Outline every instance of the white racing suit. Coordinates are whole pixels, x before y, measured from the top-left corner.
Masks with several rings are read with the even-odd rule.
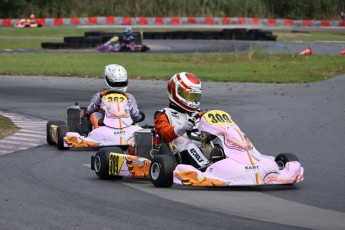
[[[188,138],[186,132],[181,136],[177,135],[174,130],[174,127],[184,124],[190,115],[188,112],[184,112],[176,110],[175,106],[173,105],[168,108],[165,108],[155,113],[155,129],[158,135],[163,138],[166,143],[171,143],[175,149],[174,154],[179,153],[182,159],[182,163],[186,164],[190,164],[196,168],[201,168],[205,166],[209,163],[208,159],[206,158],[198,146],[199,142],[194,141]]]
[[[102,94],[105,91],[101,92],[95,93],[90,102],[90,103],[85,112],[88,116],[90,116],[91,123],[92,123],[94,127],[98,127],[98,121],[99,121],[104,117],[104,113],[100,109]],[[128,100],[129,111],[131,117],[134,122],[138,121],[140,117],[138,106],[135,98],[132,94],[128,93],[124,93]]]

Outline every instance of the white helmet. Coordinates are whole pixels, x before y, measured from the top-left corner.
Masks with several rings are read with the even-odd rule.
[[[125,68],[120,65],[116,64],[110,64],[105,67],[104,76],[106,85],[110,88],[118,90],[124,93],[125,93],[127,89],[128,81],[127,72]]]

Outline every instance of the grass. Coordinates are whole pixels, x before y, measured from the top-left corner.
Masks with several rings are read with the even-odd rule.
[[[341,74],[345,74],[344,58],[341,56],[336,56],[314,55],[310,56],[290,55],[266,55],[260,54],[255,53],[241,54],[213,53],[209,54],[166,54],[162,55],[142,53],[133,54],[129,53],[110,54],[104,53],[85,54],[81,53],[38,53],[16,54],[0,54],[0,74],[5,75],[30,75],[63,76],[102,77],[102,73],[104,66],[110,63],[117,63],[122,65],[128,70],[131,79],[169,79],[174,73],[182,71],[188,71],[195,74],[205,81],[259,82],[266,83],[274,82],[281,83],[312,82],[326,79]]]
[[[8,118],[1,115],[0,116],[0,139],[1,139],[18,131],[20,129],[16,126],[15,126],[13,122]]]
[[[341,30],[329,31],[307,31],[299,30],[297,31],[275,31],[274,34],[278,35],[278,41],[302,41],[309,42],[328,41],[335,41],[344,42],[345,44],[345,31]]]

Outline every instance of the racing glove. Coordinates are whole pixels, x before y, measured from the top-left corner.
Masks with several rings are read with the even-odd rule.
[[[195,125],[195,118],[193,117],[189,117],[184,123],[184,124],[177,126],[175,126],[174,131],[177,136],[181,136],[184,135],[187,130],[192,130]]]

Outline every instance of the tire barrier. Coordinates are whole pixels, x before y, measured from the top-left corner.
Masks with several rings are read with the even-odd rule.
[[[143,32],[143,39],[187,39],[210,40],[267,40],[274,41],[277,39],[277,35],[273,35],[272,31],[257,29],[236,28],[232,29],[224,29],[221,31],[183,31],[161,32]]]
[[[45,42],[41,43],[41,47],[44,49],[77,49],[94,48],[98,46],[99,45],[103,44],[115,36],[119,36],[122,34],[120,33],[113,33],[97,31],[93,31],[91,32],[86,32],[85,31],[84,36],[64,37],[64,41],[63,43],[59,43]],[[132,33],[132,34],[135,40],[134,40],[136,44],[140,45],[142,44],[141,33],[137,32]]]
[[[136,44],[142,45],[142,39],[150,39],[167,40],[187,39],[194,40],[194,39],[201,40],[257,40],[276,41],[277,35],[272,34],[272,31],[257,29],[236,28],[232,29],[224,29],[221,31],[180,31],[158,32],[142,32],[144,33],[134,32],[133,35]],[[69,48],[73,49],[88,48],[94,48],[99,45],[103,44],[109,40],[114,36],[120,36],[122,33],[113,33],[98,31],[94,31],[90,32],[85,32],[84,36],[74,37],[64,37],[64,43],[55,43],[45,42],[40,44],[43,49],[64,49]]]

